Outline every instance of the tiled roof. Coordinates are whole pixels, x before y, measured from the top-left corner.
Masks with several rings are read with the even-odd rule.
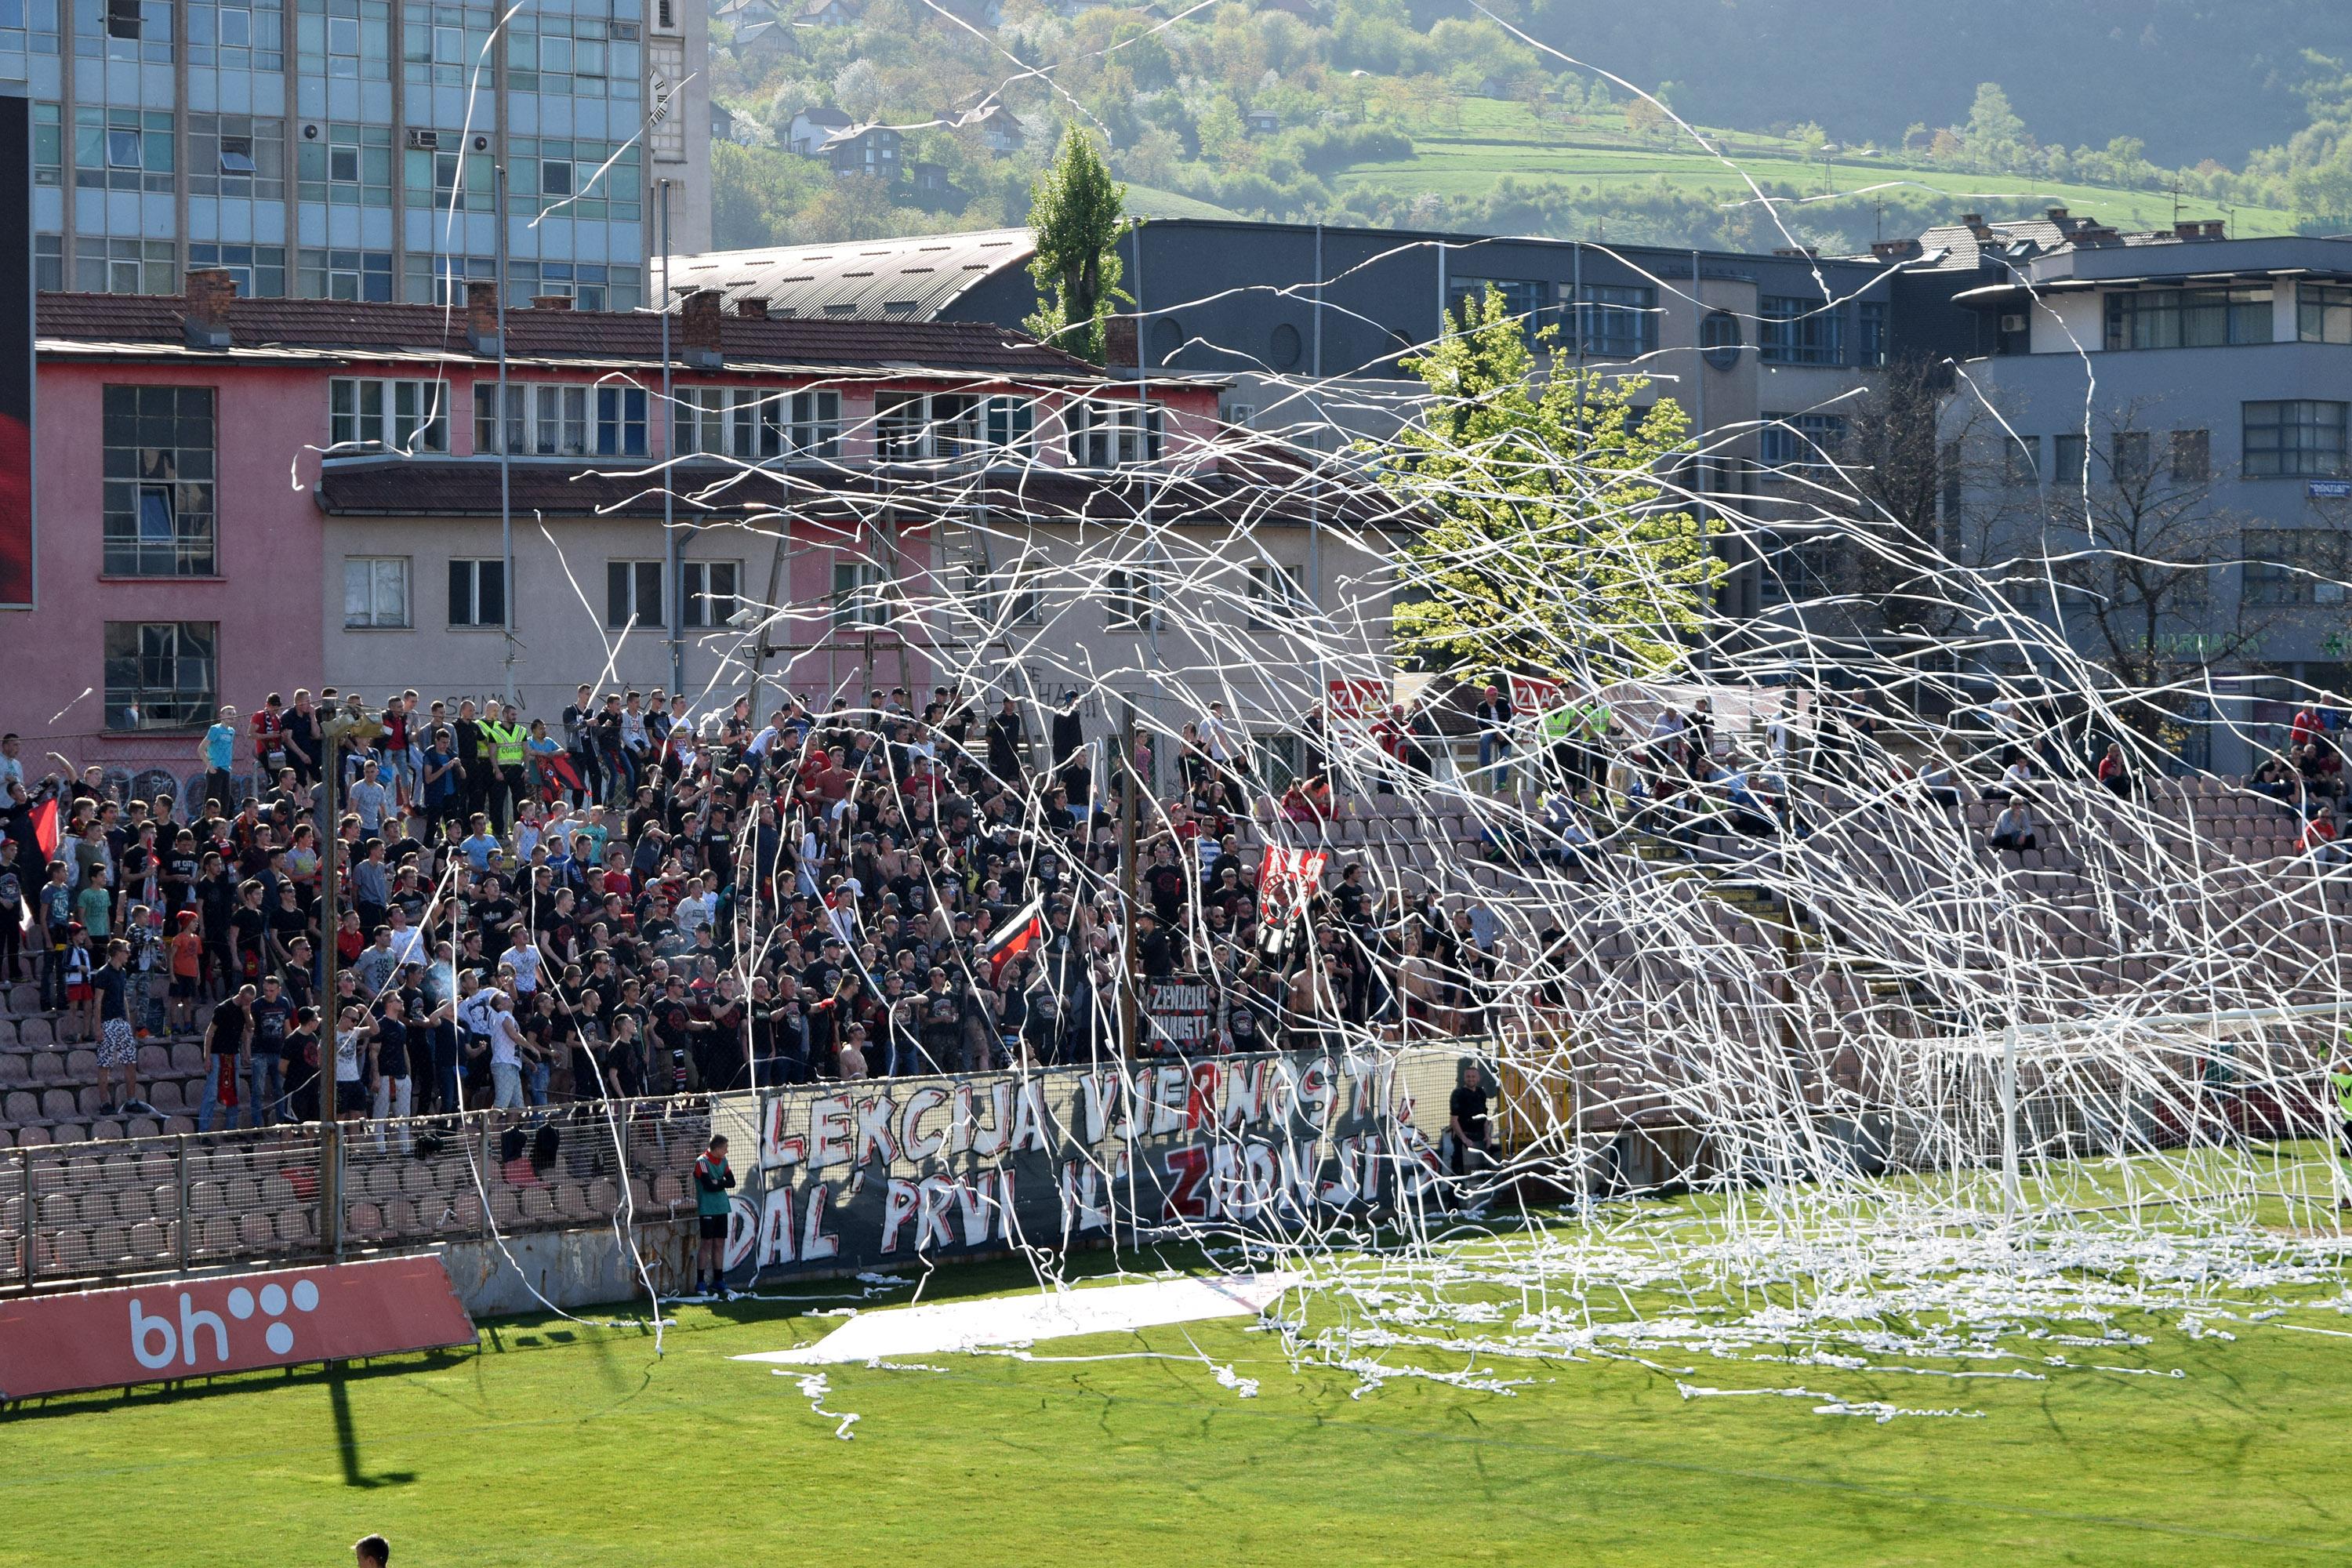
[[[1098,369],[1014,330],[987,323],[926,321],[752,320],[729,316],[721,320],[720,345],[730,365],[778,369],[865,370],[919,369],[1048,379],[1100,379]],[[274,299],[236,300],[230,308],[232,353],[426,353],[472,361],[464,310],[416,305]],[[178,297],[43,292],[37,302],[37,332],[46,346],[97,352],[188,353],[184,336],[184,301]],[[651,312],[598,312],[509,308],[505,322],[509,360],[604,366],[659,366],[661,319]],[[678,321],[671,319],[671,349],[681,357]]]
[[[1256,451],[1244,469],[1222,458],[1213,471],[1164,474],[1155,479],[1139,470],[1099,475],[1045,467],[987,471],[908,472],[814,464],[752,468],[704,462],[636,468],[520,459],[509,465],[510,508],[516,517],[660,517],[665,482],[671,488],[673,515],[681,520],[719,520],[782,512],[809,518],[872,517],[885,500],[903,523],[931,516],[966,515],[983,505],[1016,513],[1034,523],[1132,524],[1147,515],[1167,522],[1292,523],[1305,521],[1312,496],[1315,514],[1328,524],[1366,526],[1403,521],[1381,491],[1338,479],[1314,490]],[[499,510],[499,466],[488,459],[398,458],[323,463],[316,492],[319,507],[330,515],[496,516]]]

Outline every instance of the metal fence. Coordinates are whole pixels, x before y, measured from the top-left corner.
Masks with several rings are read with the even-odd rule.
[[[181,1135],[0,1151],[0,1293],[60,1289],[134,1275],[177,1272],[224,1263],[306,1263],[371,1250],[608,1222],[625,1199],[635,1220],[663,1220],[693,1212],[690,1170],[712,1127],[713,1102],[700,1098],[604,1102],[538,1112],[490,1111],[382,1123],[343,1122],[323,1138],[318,1127]]]

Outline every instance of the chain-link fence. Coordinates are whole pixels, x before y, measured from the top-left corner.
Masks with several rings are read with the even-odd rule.
[[[689,1173],[712,1127],[712,1102],[696,1099],[614,1101],[530,1112],[494,1111],[383,1122],[344,1122],[325,1138],[319,1128],[223,1132],[0,1150],[0,1292],[64,1289],[117,1278],[212,1267],[310,1261],[374,1249],[609,1223],[624,1207],[637,1223],[670,1219],[694,1211]]]

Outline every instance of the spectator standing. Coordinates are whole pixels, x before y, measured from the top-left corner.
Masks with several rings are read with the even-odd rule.
[[[730,1203],[728,1194],[737,1183],[728,1161],[728,1139],[715,1133],[694,1165],[698,1222],[696,1295],[705,1299],[720,1294]],[[726,1300],[734,1300],[737,1293],[730,1289],[723,1291]]]
[[[1512,704],[1493,683],[1483,688],[1482,699],[1473,710],[1477,731],[1477,764],[1482,774],[1493,770],[1488,778],[1489,788],[1498,793],[1509,788],[1509,760],[1512,752],[1511,728],[1515,716]]]
[[[100,1116],[128,1115],[154,1116],[156,1110],[138,1097],[137,1047],[128,1010],[130,978],[126,966],[130,943],[118,938],[106,943],[103,962],[90,981],[96,1000],[98,1025],[96,1058]],[[124,1096],[119,1103],[110,1098],[110,1086],[114,1073],[121,1073]]]
[[[196,1130],[200,1132],[212,1131],[215,1110],[221,1110],[223,1129],[235,1125],[239,1078],[247,1068],[255,1042],[250,1026],[257,996],[255,985],[246,984],[215,1005],[205,1039],[207,1074]],[[258,1125],[258,1104],[248,1111],[249,1125]]]
[[[199,753],[205,769],[203,791],[205,797],[225,809],[234,809],[238,804],[232,776],[237,750],[237,711],[233,706],[223,705],[218,710],[217,719],[200,742]]]

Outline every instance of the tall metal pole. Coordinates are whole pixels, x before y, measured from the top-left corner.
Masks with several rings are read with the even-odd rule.
[[[1121,1061],[1131,1062],[1138,1058],[1141,991],[1138,977],[1139,949],[1135,925],[1138,892],[1137,849],[1139,780],[1134,763],[1136,731],[1134,701],[1131,698],[1124,701],[1119,740],[1119,761],[1116,771],[1122,783],[1119,822],[1122,906],[1121,967]]]
[[[1319,456],[1323,437],[1319,426],[1315,432],[1315,477],[1309,487],[1307,591],[1314,616],[1319,620],[1322,605],[1321,584],[1321,524],[1319,511],[1320,468]],[[1311,408],[1321,408],[1323,365],[1325,268],[1323,224],[1315,225],[1313,317],[1310,374],[1316,391]],[[1328,699],[1328,689],[1323,637],[1316,637],[1316,673],[1313,700],[1318,705]]]
[[[510,502],[510,462],[514,420],[509,417],[507,342],[504,329],[509,285],[506,171],[502,163],[494,164],[494,229],[496,284],[494,292],[498,342],[497,420],[503,574],[502,592],[505,698],[509,704],[518,703],[514,672],[516,639],[515,588],[516,581]]]
[[[685,679],[683,649],[685,590],[681,542],[674,522],[674,479],[666,477],[663,488],[664,526],[667,547],[667,621],[671,658],[671,689],[674,694],[683,692]],[[677,428],[673,399],[670,329],[670,179],[659,181],[659,207],[662,284],[660,309],[663,416],[672,433]],[[673,451],[667,453],[673,463],[678,455]]]
[[[2004,1030],[2000,1087],[2000,1102],[2002,1120],[2001,1152],[2004,1213],[2008,1225],[2014,1226],[2021,1208],[2021,1192],[2020,1180],[2017,1117],[2018,1087],[2017,1029],[2013,1021]]]
[[[341,865],[339,800],[341,767],[341,743],[350,725],[329,715],[322,718],[320,731],[327,755],[322,773],[321,934],[323,950],[319,1080],[320,1120],[319,1133],[320,1180],[317,1234],[322,1247],[336,1247],[340,1232],[340,1163],[337,1145],[337,1103],[335,1068],[337,1018],[335,1006],[340,964],[336,938],[339,926]],[[254,1108],[257,1123],[261,1108]],[[503,392],[499,415],[503,420]]]

